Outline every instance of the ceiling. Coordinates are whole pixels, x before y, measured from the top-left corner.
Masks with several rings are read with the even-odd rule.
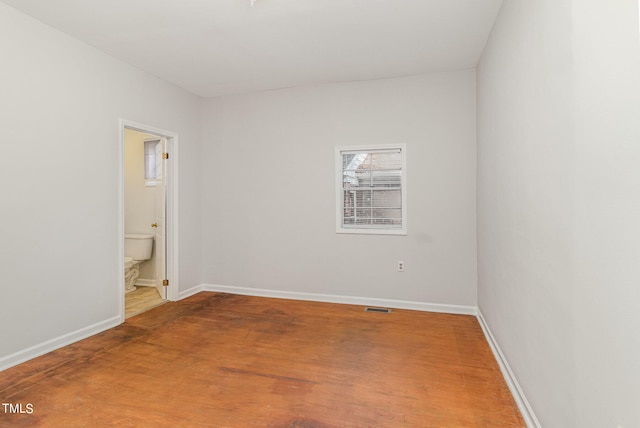
[[[0,0],[51,26],[138,68],[203,97],[209,97],[331,82],[371,80],[475,67],[491,30],[502,0],[256,0],[252,7],[250,0]]]

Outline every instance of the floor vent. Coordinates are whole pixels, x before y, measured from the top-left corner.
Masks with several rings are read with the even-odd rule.
[[[365,307],[365,312],[385,313],[391,313],[392,311],[391,309],[387,308]]]

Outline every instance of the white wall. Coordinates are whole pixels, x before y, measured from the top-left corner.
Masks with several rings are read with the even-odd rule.
[[[466,71],[390,80],[333,84],[205,100],[203,151],[203,262],[205,283],[298,292],[476,306],[475,192],[475,71]],[[382,144],[406,143],[408,156],[408,236],[345,235],[335,233],[334,147],[344,145]],[[398,274],[395,263],[401,259],[406,263],[406,271]]]
[[[637,427],[640,423],[640,317],[638,310],[640,306],[640,49],[637,0],[600,1],[596,0],[574,0],[576,90],[575,223],[574,227],[575,283],[573,321],[576,329],[575,352],[577,413],[575,427]]]
[[[572,346],[572,240],[571,219],[572,209],[573,149],[571,63],[571,10],[569,0],[547,0],[543,1],[507,0],[503,6],[478,68],[478,305],[536,413],[543,427],[572,427],[573,396],[571,371],[574,360]]]
[[[118,205],[118,119],[123,118],[180,133],[180,289],[187,289],[200,282],[200,113],[200,99],[137,70],[28,17],[0,3],[0,124],[3,152],[0,180],[2,184],[2,220],[0,224],[2,296],[0,300],[0,325],[4,325],[0,347],[0,366],[11,354],[116,317],[120,312],[117,289],[119,268]]]
[[[144,146],[145,134],[131,129],[125,129],[124,161],[125,234],[145,233],[155,235],[155,229],[150,225],[156,221],[156,187],[146,185],[145,174],[145,159]],[[151,259],[143,262],[139,265],[140,273],[140,279],[155,279],[155,259],[156,253],[155,246]]]
[[[555,0],[536,1],[506,0],[478,68],[478,304],[542,427],[633,427],[640,419],[637,401],[640,390],[640,341],[637,334],[638,280],[640,197],[639,191],[640,117],[638,18],[637,1]]]

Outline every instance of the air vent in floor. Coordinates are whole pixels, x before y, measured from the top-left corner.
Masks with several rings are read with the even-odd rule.
[[[368,307],[365,307],[365,312],[385,313],[389,313],[393,312],[390,310],[392,309],[386,308]]]

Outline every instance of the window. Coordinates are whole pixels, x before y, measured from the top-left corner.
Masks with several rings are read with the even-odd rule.
[[[152,186],[156,184],[157,180],[162,179],[162,169],[161,165],[162,159],[162,145],[160,139],[156,139],[152,140],[144,140],[144,158],[145,176],[146,184]]]
[[[336,229],[337,233],[392,234],[406,235],[406,145],[395,145],[391,146],[355,147],[336,147],[336,204],[337,208]]]

